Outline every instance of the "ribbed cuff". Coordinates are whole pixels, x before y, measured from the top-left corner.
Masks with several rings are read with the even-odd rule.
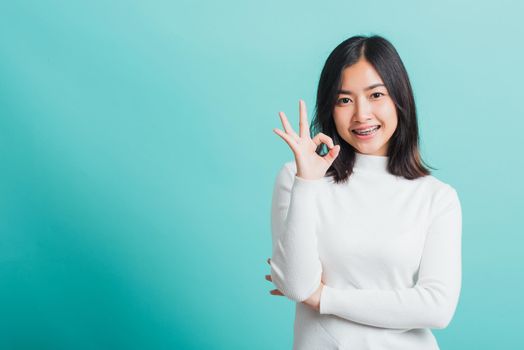
[[[321,186],[323,182],[323,178],[313,180],[311,179],[305,179],[295,175],[294,177],[294,181],[293,186],[299,188],[312,188],[316,189]]]
[[[323,183],[322,179],[315,180],[311,180],[305,179],[295,176],[294,182],[292,186],[292,195],[293,199],[301,199],[305,198],[312,199],[316,198],[320,190]],[[308,203],[309,210],[314,210],[314,207],[310,207],[315,203],[312,202]]]
[[[320,298],[320,302],[319,311],[320,314],[333,314],[333,315],[337,314],[338,295],[337,290],[326,285],[324,285]]]

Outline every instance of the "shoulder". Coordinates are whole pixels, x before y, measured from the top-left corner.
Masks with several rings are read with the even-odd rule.
[[[283,180],[291,178],[292,179],[295,175],[297,170],[296,166],[295,161],[286,161],[280,168],[277,174],[277,180]]]
[[[443,181],[432,175],[427,175],[420,179],[428,189],[429,195],[431,199],[431,205],[434,212],[437,213],[445,211],[453,207],[460,209],[460,199],[457,191],[455,187],[448,183]]]
[[[289,190],[294,182],[294,178],[296,173],[296,165],[294,161],[288,161],[281,165],[276,175],[274,183],[275,190]]]
[[[454,192],[456,193],[456,191],[455,187],[448,183],[441,180],[433,175],[428,175],[421,178],[420,178],[423,183],[435,194],[438,194],[443,195],[445,194],[449,195]]]
[[[295,173],[296,173],[296,169],[297,170],[295,161],[291,160],[293,161],[288,161],[283,164],[282,168],[283,168],[290,172]]]

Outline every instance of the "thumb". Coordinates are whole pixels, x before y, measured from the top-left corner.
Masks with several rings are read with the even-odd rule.
[[[324,157],[329,163],[330,164],[335,160],[338,155],[340,151],[340,145],[335,145],[334,147],[329,150],[329,151]]]

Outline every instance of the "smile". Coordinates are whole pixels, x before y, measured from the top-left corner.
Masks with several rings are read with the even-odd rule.
[[[368,129],[362,130],[356,131],[358,130],[352,130],[351,132],[357,136],[357,138],[362,139],[368,139],[372,137],[377,131],[380,127],[381,126],[375,126],[373,127]]]

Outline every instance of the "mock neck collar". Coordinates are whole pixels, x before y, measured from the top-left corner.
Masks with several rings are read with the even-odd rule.
[[[354,168],[356,169],[376,172],[379,173],[389,173],[387,168],[389,157],[387,156],[383,156],[371,155],[359,153],[355,151],[355,159]]]

